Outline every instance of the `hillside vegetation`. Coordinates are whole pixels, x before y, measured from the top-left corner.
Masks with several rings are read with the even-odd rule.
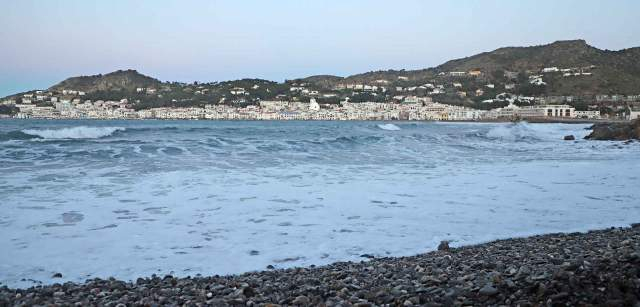
[[[638,94],[640,90],[640,48],[631,48],[618,51],[602,50],[589,45],[583,40],[571,40],[569,41],[558,41],[550,44],[530,47],[506,47],[464,58],[452,60],[436,67],[417,70],[393,70],[369,72],[350,76],[343,79],[329,78],[314,78],[311,82],[321,85],[343,83],[371,83],[377,80],[386,80],[394,83],[403,83],[398,81],[398,77],[407,77],[406,83],[419,84],[436,80],[439,73],[454,72],[466,72],[474,70],[482,71],[482,76],[474,86],[479,86],[483,83],[504,83],[508,81],[504,76],[505,72],[523,73],[527,75],[538,74],[544,67],[577,68],[595,66],[593,76],[589,78],[554,78],[555,76],[548,76],[551,80],[543,93],[549,95],[584,95],[607,94]]]
[[[139,73],[135,70],[119,70],[114,72],[103,75],[102,74],[87,76],[71,77],[49,88],[50,91],[61,91],[65,89],[71,89],[88,93],[99,91],[118,91],[122,90],[129,91],[134,91],[138,88],[155,87],[160,86],[162,82],[158,80]]]

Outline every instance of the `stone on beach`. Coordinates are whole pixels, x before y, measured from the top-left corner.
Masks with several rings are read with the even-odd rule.
[[[450,249],[448,241],[441,241],[437,249],[440,251],[448,251]]]

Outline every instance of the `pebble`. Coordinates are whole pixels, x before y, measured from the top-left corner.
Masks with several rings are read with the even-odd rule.
[[[480,296],[481,295],[488,296],[492,296],[497,294],[500,292],[491,284],[486,284],[486,285],[482,287],[479,291]]]
[[[308,297],[306,296],[301,295],[301,296],[296,297],[292,302],[293,305],[306,306],[310,304],[310,301]]]

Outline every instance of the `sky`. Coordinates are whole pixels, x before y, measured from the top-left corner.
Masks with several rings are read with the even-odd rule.
[[[46,88],[71,76],[99,74],[121,69],[134,69],[163,81],[202,82],[230,80],[244,78],[262,78],[277,81],[319,74],[329,74],[343,76],[375,70],[398,69],[418,69],[436,66],[451,59],[469,56],[501,47],[539,45],[567,39],[585,39],[590,45],[603,49],[615,50],[640,46],[640,0],[462,0],[450,1],[410,0],[381,1],[377,0],[182,0],[94,0],[0,0],[0,97],[26,90]]]

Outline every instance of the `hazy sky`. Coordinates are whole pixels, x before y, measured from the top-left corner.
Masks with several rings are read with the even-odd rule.
[[[557,40],[583,38],[596,47],[616,50],[640,45],[640,0],[530,0],[383,1],[371,0],[271,0],[198,1],[122,0],[87,1],[83,0],[0,0],[0,96],[35,88],[46,88],[70,76],[106,73],[114,70],[131,68],[164,81],[214,81],[253,77],[264,78],[277,81],[316,74],[346,75],[381,69],[414,69],[435,66],[447,60],[471,55],[505,46],[520,46],[542,44]]]

